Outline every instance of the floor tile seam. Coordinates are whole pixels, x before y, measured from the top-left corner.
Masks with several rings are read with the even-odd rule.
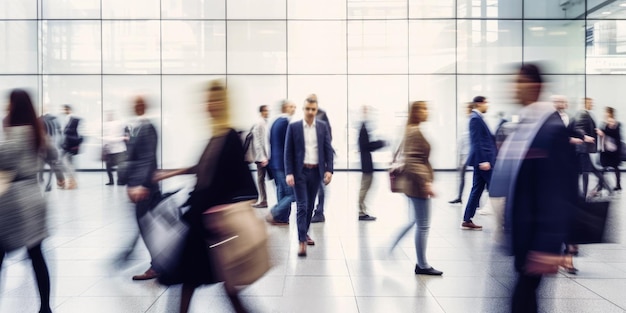
[[[626,313],[626,305],[623,306],[616,303],[608,299],[592,290],[588,287],[581,284],[578,280],[583,280],[581,279],[576,279],[576,277],[569,277],[569,279],[573,281],[573,282],[586,289],[592,293],[597,295],[600,299],[603,299],[612,304],[625,311]]]

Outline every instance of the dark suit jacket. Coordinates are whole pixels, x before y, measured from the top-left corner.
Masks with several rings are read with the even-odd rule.
[[[514,198],[511,213],[513,252],[515,256],[515,265],[517,270],[522,270],[529,250],[550,253],[560,253],[562,249],[562,244],[567,240],[569,220],[575,211],[577,195],[577,160],[574,146],[569,143],[570,134],[557,112],[551,114],[540,128],[532,142],[520,167],[515,182]]]
[[[278,169],[284,172],[284,155],[285,139],[289,122],[288,117],[282,116],[275,120],[270,129],[270,154],[269,167],[272,169]]]
[[[497,150],[494,136],[491,132],[481,116],[477,112],[472,112],[469,121],[470,143],[470,150],[468,158],[468,165],[476,167],[481,163],[486,162],[490,162],[491,166],[493,167],[496,158]]]
[[[374,172],[372,159],[371,152],[381,148],[384,146],[384,142],[380,140],[371,142],[369,138],[369,135],[366,123],[363,122],[360,129],[358,140],[361,162],[361,168],[363,173],[370,173]]]
[[[318,108],[318,111],[316,115],[316,120],[320,120],[326,123],[328,127],[329,132],[331,141],[332,141],[332,128],[330,122],[326,113],[327,112],[320,108]]]
[[[592,143],[584,143],[578,146],[577,151],[580,153],[597,153],[597,143],[596,124],[590,114],[587,110],[581,110],[576,117],[575,128],[581,138],[586,135],[594,138],[596,142]]]
[[[285,175],[293,174],[295,179],[302,176],[302,171],[304,167],[305,145],[304,137],[303,120],[299,120],[289,125],[287,131],[284,157],[285,167]],[[325,172],[333,173],[333,157],[334,151],[331,145],[330,132],[326,123],[316,119],[315,121],[317,138],[318,154],[318,167],[321,179]]]
[[[82,142],[82,137],[78,133],[78,126],[81,119],[71,116],[69,120],[63,131],[64,137],[62,145],[63,149],[73,154],[78,154],[79,147]]]
[[[152,182],[153,175],[157,168],[157,159],[156,154],[158,139],[156,130],[150,122],[143,120],[141,125],[132,130],[129,142],[127,165],[128,187],[143,186],[151,189],[159,186]]]

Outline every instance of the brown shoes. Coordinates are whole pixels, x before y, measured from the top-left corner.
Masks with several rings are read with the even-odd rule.
[[[138,275],[133,276],[132,279],[133,280],[148,280],[156,278],[159,276],[158,272],[156,272],[151,266],[145,273]]]
[[[268,206],[266,201],[262,202],[260,202],[251,206],[254,208],[267,208]]]
[[[464,221],[461,225],[461,229],[466,230],[482,230],[483,227],[475,224],[470,220],[468,221]]]
[[[306,241],[306,245],[310,245],[311,246],[315,245],[314,239],[313,241],[307,234]]]
[[[306,257],[307,255],[307,251],[306,253],[307,248],[306,246],[306,242],[300,242],[299,245],[298,256],[301,257]]]
[[[288,226],[289,224],[289,222],[276,221],[271,214],[272,213],[268,213],[265,218],[265,219],[269,224],[277,226]]]

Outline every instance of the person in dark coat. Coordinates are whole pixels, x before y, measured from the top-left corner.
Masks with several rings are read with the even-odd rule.
[[[196,185],[187,202],[190,208],[183,216],[183,220],[191,227],[183,249],[180,265],[180,277],[159,277],[162,283],[169,285],[182,283],[180,312],[184,313],[188,311],[191,299],[195,289],[204,284],[211,284],[219,282],[219,276],[215,272],[220,270],[210,265],[214,263],[209,255],[205,238],[211,235],[211,230],[204,227],[202,216],[206,210],[217,205],[233,203],[248,200],[252,201],[257,199],[258,195],[254,181],[244,160],[244,152],[241,140],[236,131],[230,126],[229,117],[229,106],[226,88],[221,81],[212,81],[208,89],[207,110],[212,118],[213,130],[211,139],[200,158],[198,164],[189,168],[158,173],[155,177],[156,181],[181,174],[196,174],[197,180]],[[237,289],[233,286],[224,285],[228,296],[236,312],[247,312],[239,300]]]
[[[621,162],[621,157],[620,152],[622,148],[621,133],[621,124],[615,120],[615,109],[611,107],[606,107],[606,119],[602,129],[597,131],[597,133],[601,140],[603,148],[603,150],[600,154],[600,161],[603,168],[603,174],[609,168],[614,168],[616,179],[616,187],[612,190],[616,191],[621,190],[619,166]]]
[[[514,132],[509,135],[500,149],[492,177],[490,193],[491,197],[505,197],[504,231],[508,238],[509,250],[514,256],[514,266],[518,276],[512,298],[512,312],[538,312],[537,293],[543,274],[555,274],[563,263],[562,246],[567,240],[572,214],[576,211],[577,191],[577,163],[575,146],[570,143],[571,133],[564,124],[559,114],[550,103],[537,102],[542,89],[542,79],[539,68],[533,64],[525,63],[520,69],[516,83],[517,98],[524,107],[520,113],[520,121]]]
[[[593,173],[598,178],[598,187],[589,194],[589,196],[594,196],[603,188],[607,188],[607,190],[611,191],[608,187],[601,172],[592,163],[590,155],[598,152],[597,145],[597,127],[591,112],[593,108],[593,99],[589,98],[584,98],[584,108],[577,113],[575,124],[575,129],[579,134],[580,138],[583,138],[584,144],[578,145],[577,148],[579,163],[579,168],[582,178],[582,194],[585,198],[587,196],[588,188],[589,172]]]
[[[368,106],[363,106],[363,115],[364,119],[360,128],[358,140],[361,162],[361,170],[362,174],[361,181],[361,185],[359,195],[359,220],[366,221],[372,221],[376,220],[376,217],[369,215],[365,204],[365,200],[372,183],[374,170],[373,165],[371,152],[381,148],[386,144],[382,140],[370,141],[367,123]]]

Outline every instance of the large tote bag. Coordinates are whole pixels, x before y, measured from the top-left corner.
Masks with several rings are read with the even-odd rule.
[[[570,228],[569,244],[580,244],[603,243],[608,242],[610,238],[607,228],[607,222],[609,215],[610,200],[601,198],[586,200],[580,199],[578,202],[577,210],[572,220]]]
[[[234,203],[216,206],[204,212],[203,220],[204,225],[212,236],[207,241],[210,256],[215,262],[216,273],[220,279],[232,286],[250,285],[264,275],[271,267],[267,245],[268,235],[265,223],[257,217],[251,201],[243,201]]]

